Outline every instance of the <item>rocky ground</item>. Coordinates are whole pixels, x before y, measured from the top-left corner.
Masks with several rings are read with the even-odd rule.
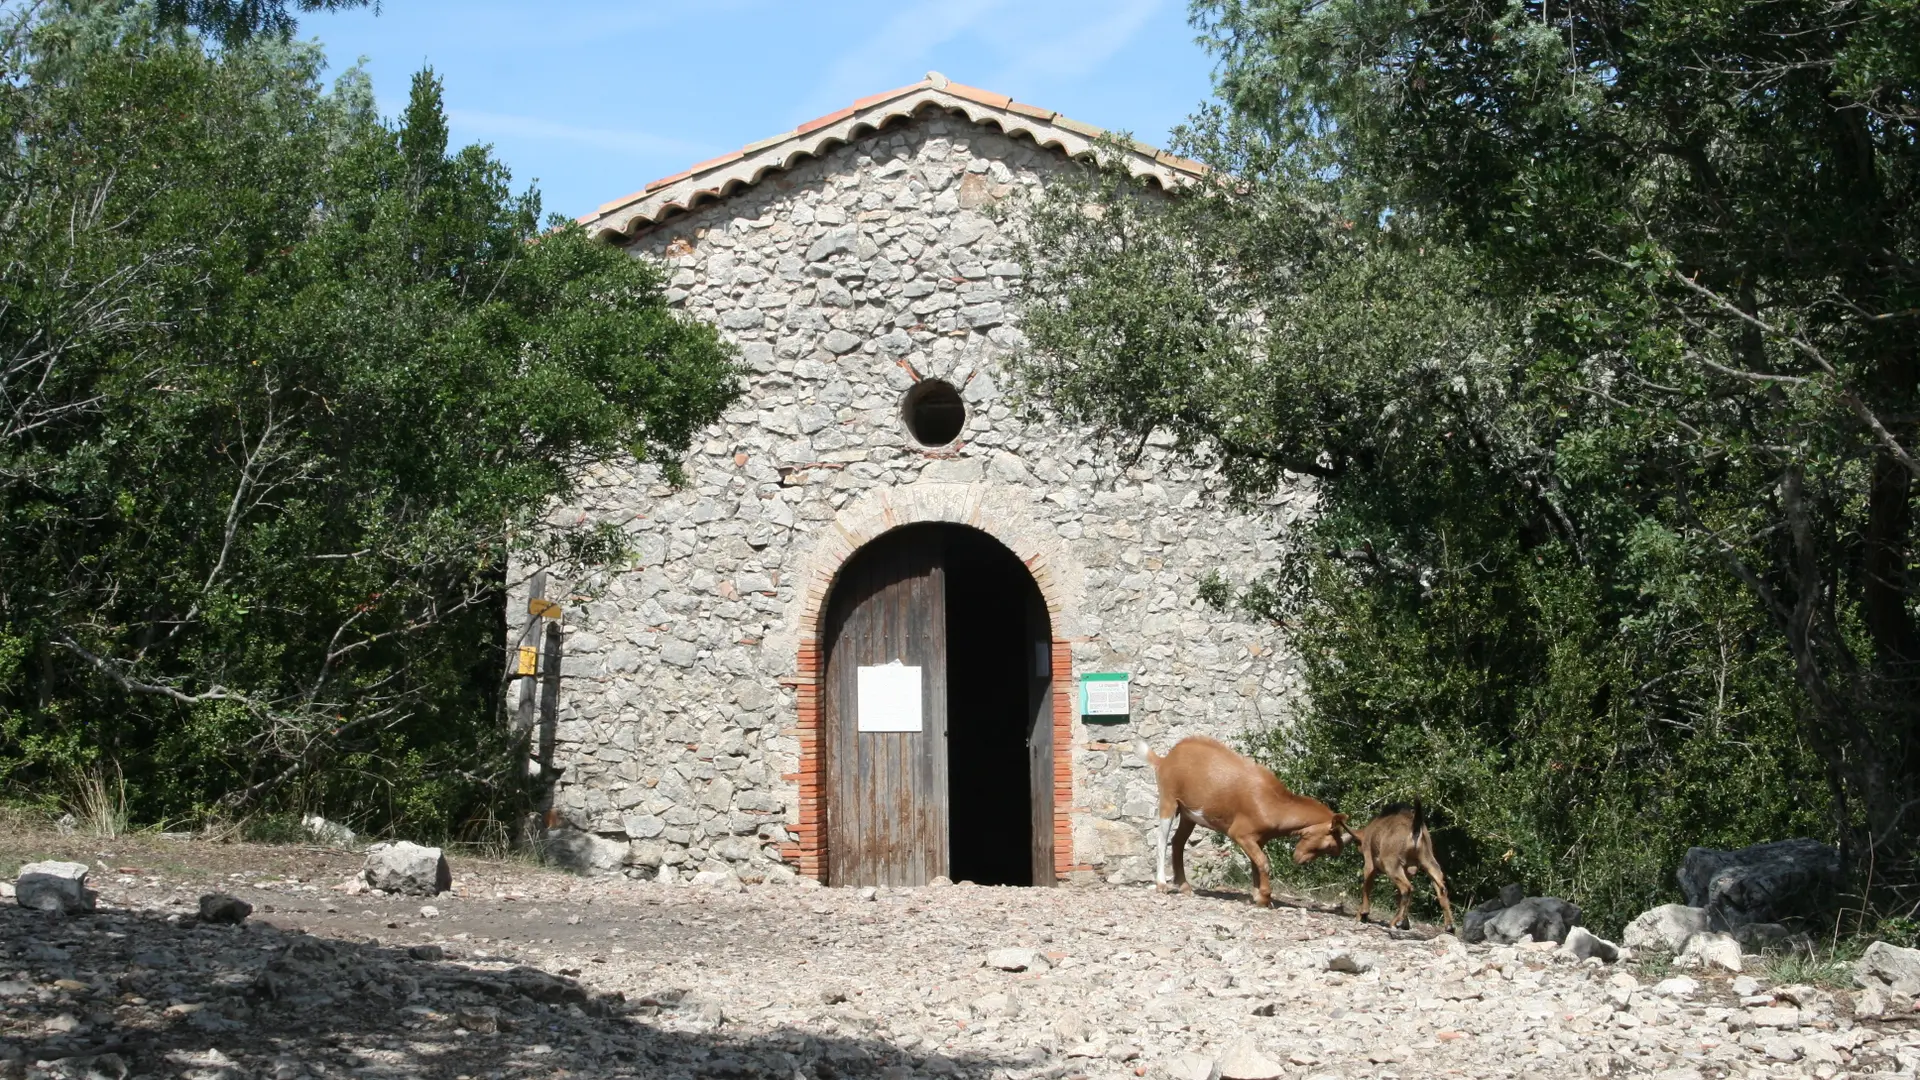
[[[777,885],[715,887],[578,879],[519,864],[455,859],[455,891],[432,899],[348,895],[334,888],[360,865],[349,851],[156,841],[0,840],[0,870],[32,857],[76,858],[93,864],[100,911],[66,918],[0,906],[0,1077],[423,1077],[487,1080],[530,1075],[657,1078],[1186,1077],[1273,1075],[1290,1077],[1913,1076],[1920,1067],[1920,1022],[1853,1019],[1849,993],[1764,985],[1764,980],[1568,962],[1531,947],[1469,947],[1429,931],[1398,934],[1299,906],[1254,911],[1242,895],[1162,896],[1138,886],[1023,890],[952,886],[870,891]],[[241,927],[198,924],[198,896],[217,887],[253,903],[256,913]]]

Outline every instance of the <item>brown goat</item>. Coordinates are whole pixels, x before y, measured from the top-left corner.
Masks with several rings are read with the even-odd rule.
[[[1252,863],[1255,881],[1252,901],[1263,908],[1271,903],[1269,866],[1264,844],[1282,836],[1298,836],[1293,858],[1300,865],[1321,855],[1339,855],[1346,832],[1345,814],[1336,814],[1319,801],[1291,792],[1271,771],[1211,738],[1191,737],[1181,740],[1163,757],[1148,749],[1146,755],[1156,772],[1160,798],[1156,861],[1158,888],[1190,891],[1184,868],[1184,846],[1197,824],[1227,835],[1242,848]]]
[[[1444,915],[1444,929],[1451,931],[1453,923],[1444,874],[1434,854],[1431,837],[1420,802],[1416,800],[1411,807],[1391,805],[1365,827],[1350,829],[1351,836],[1360,847],[1364,860],[1359,919],[1365,923],[1370,909],[1370,891],[1376,876],[1384,872],[1393,882],[1399,894],[1398,909],[1391,925],[1403,928],[1409,926],[1408,915],[1412,889],[1409,870],[1422,870],[1431,879]]]

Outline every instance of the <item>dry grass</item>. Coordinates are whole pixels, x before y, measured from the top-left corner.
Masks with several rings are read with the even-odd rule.
[[[65,804],[76,832],[102,839],[113,839],[126,835],[130,824],[125,779],[116,763],[109,766],[95,765],[92,769],[76,778],[71,785],[71,792]]]

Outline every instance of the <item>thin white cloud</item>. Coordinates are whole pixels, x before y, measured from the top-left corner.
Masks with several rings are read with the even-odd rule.
[[[1082,77],[1094,71],[1130,42],[1161,4],[1162,0],[1126,0],[1117,4],[1100,3],[1096,6],[1105,10],[1105,17],[1081,23],[1068,33],[1018,50],[1008,65],[995,73],[993,85],[1015,87],[1060,80],[1064,77]]]
[[[483,138],[509,136],[573,143],[635,155],[663,155],[673,158],[684,158],[689,164],[717,153],[707,144],[640,131],[593,128],[554,122],[542,118],[462,109],[449,109],[446,114],[454,126],[470,130]]]
[[[921,73],[913,69],[941,45],[975,27],[981,20],[1006,4],[1007,0],[928,0],[896,13],[879,31],[849,51],[840,55],[805,102],[800,121],[841,108],[858,98],[890,88],[876,72],[893,72],[909,81]]]

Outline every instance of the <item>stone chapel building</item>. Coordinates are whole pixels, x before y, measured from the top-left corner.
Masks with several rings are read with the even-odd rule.
[[[558,774],[545,824],[550,848],[589,870],[671,879],[702,870],[731,870],[746,881],[807,876],[832,884],[920,884],[937,875],[989,884],[1151,880],[1155,782],[1137,746],[1167,747],[1184,734],[1234,735],[1284,719],[1296,677],[1276,629],[1208,610],[1196,589],[1209,570],[1243,583],[1275,564],[1280,535],[1308,495],[1285,492],[1257,514],[1235,514],[1207,495],[1217,482],[1153,445],[1132,469],[1096,453],[1082,432],[1022,420],[1008,402],[1008,362],[1023,346],[1008,288],[1021,276],[1007,237],[1028,197],[1095,146],[1100,129],[929,73],[926,81],[882,94],[651,184],[580,219],[592,234],[666,267],[672,304],[721,328],[745,359],[745,396],[692,446],[679,488],[652,466],[595,468],[566,519],[615,521],[630,534],[637,558],[557,594],[563,650],[558,711],[541,756]],[[1135,142],[1127,167],[1171,189],[1201,167]],[[1083,716],[1083,680],[1103,706],[1110,715]]]

